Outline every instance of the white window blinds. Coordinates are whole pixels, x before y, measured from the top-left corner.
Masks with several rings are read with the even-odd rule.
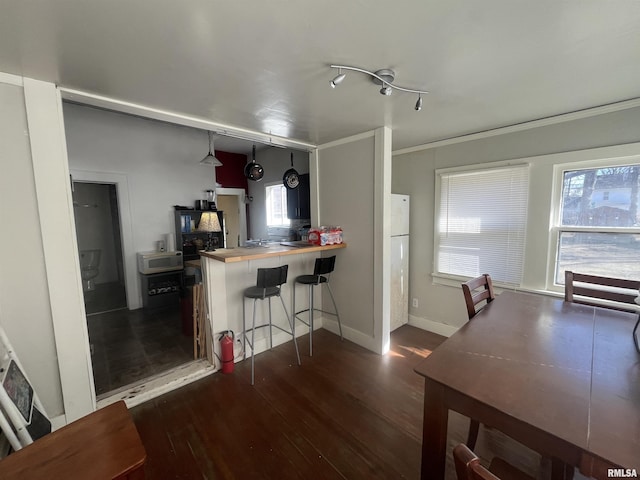
[[[526,231],[529,177],[528,164],[504,167],[461,171],[438,171],[439,189],[436,223],[435,256],[435,274],[474,277],[488,272],[494,281],[507,285],[519,286],[522,279]]]

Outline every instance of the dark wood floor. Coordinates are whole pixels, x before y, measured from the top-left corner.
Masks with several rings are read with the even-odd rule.
[[[91,347],[95,389],[98,399],[131,385],[141,382],[150,377],[184,364],[193,361],[193,337],[183,328],[179,306],[171,309],[148,311],[143,309],[131,310],[123,309],[87,316],[88,332]]]
[[[307,337],[300,340],[303,366],[296,366],[292,342],[256,356],[256,385],[250,386],[250,361],[236,364],[235,372],[228,375],[217,373],[132,409],[132,414],[148,455],[145,470],[149,479],[419,479],[423,396],[423,380],[412,371],[415,366],[445,339],[407,325],[393,332],[391,352],[384,356],[379,356],[322,329],[314,335],[314,356],[309,358]],[[484,456],[492,456],[492,450],[509,450],[502,457],[535,474],[539,475],[540,457],[508,444],[498,435],[481,428],[478,446]],[[465,439],[469,420],[452,412],[449,427],[449,448]],[[452,465],[447,464],[447,478],[455,478]]]

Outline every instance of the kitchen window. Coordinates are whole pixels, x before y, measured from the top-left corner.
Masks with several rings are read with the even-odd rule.
[[[265,185],[265,191],[266,217],[267,227],[275,227],[290,226],[290,220],[287,216],[287,191],[282,182],[279,182]]]
[[[495,282],[507,286],[519,286],[522,281],[528,205],[529,175],[529,166],[525,164],[511,165],[502,164],[498,166],[490,165],[483,168],[445,169],[436,171],[436,206],[434,267],[434,278],[466,279],[486,273],[490,274]]]
[[[553,232],[556,248],[554,279],[555,285],[564,285],[564,270],[589,274],[629,279],[640,279],[640,216],[638,212],[640,165],[636,156],[636,163],[624,164],[610,164],[606,161],[581,165],[559,166],[556,171],[556,180],[559,192]]]

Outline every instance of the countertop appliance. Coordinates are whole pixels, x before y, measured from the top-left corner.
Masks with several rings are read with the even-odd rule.
[[[150,252],[139,252],[137,255],[138,271],[142,274],[147,275],[157,273],[179,270],[183,270],[183,256],[181,251],[172,251],[162,252],[152,251]]]
[[[408,323],[409,289],[409,225],[410,197],[407,195],[391,194],[391,283],[390,287],[391,295],[390,307],[391,313],[390,330],[392,331],[403,325]]]

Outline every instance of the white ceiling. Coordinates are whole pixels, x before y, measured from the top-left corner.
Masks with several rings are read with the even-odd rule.
[[[66,87],[318,145],[385,125],[393,129],[393,150],[452,137],[640,97],[640,0],[393,0],[191,0],[182,2],[173,0],[1,0],[0,5],[0,71],[53,82]],[[335,62],[372,70],[394,68],[399,86],[429,90],[421,112],[414,111],[416,95],[395,91],[391,97],[382,96],[367,76],[352,71],[338,88],[331,89],[328,82],[338,73],[327,66]],[[227,149],[217,141],[216,149]]]

